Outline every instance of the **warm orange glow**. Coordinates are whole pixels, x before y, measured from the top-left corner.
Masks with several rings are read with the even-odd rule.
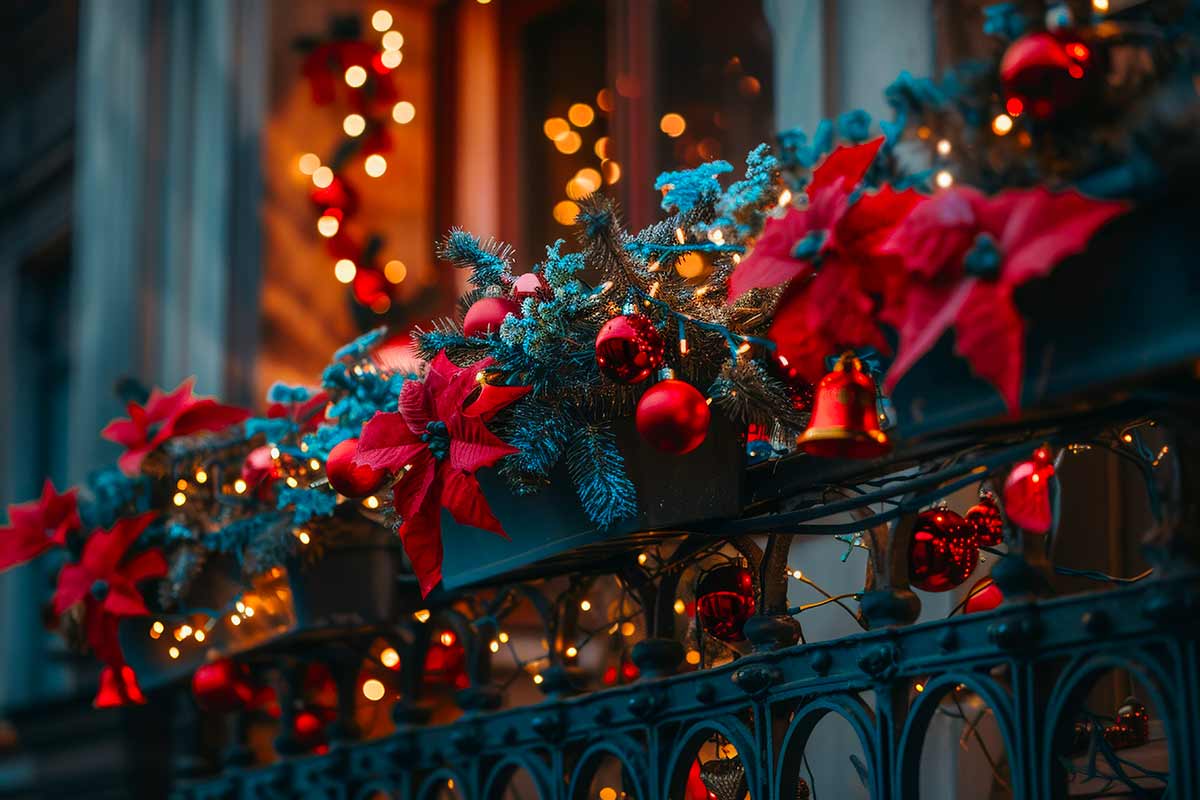
[[[373,702],[381,700],[386,695],[386,689],[380,680],[372,678],[364,682],[362,689],[363,696]]]
[[[619,163],[611,159],[605,159],[601,165],[601,171],[606,182],[611,185],[616,183],[620,180],[621,174],[621,169]]]
[[[386,31],[391,27],[393,20],[391,13],[386,10],[381,9],[374,12],[371,19],[372,27],[377,31],[381,32]]]
[[[594,190],[585,183],[580,181],[577,176],[567,182],[565,188],[565,192],[568,198],[572,200],[578,200],[584,198]]]
[[[315,153],[305,153],[298,158],[298,168],[301,173],[305,175],[311,176],[321,165],[320,159]]]
[[[992,120],[992,129],[995,134],[999,136],[1005,135],[1011,131],[1014,125],[1013,119],[1006,114],[999,114]]]
[[[603,160],[610,158],[610,154],[609,150],[610,146],[610,142],[609,137],[604,136],[597,139],[594,145],[594,151],[597,157]]]
[[[385,50],[390,51],[398,51],[404,44],[404,37],[399,31],[393,30],[388,30],[382,38],[382,45]]]
[[[450,647],[456,642],[456,635],[451,631],[443,631],[440,635],[439,640],[443,646]]]
[[[547,138],[553,141],[557,141],[566,136],[570,131],[570,127],[566,120],[560,117],[552,117],[545,120],[543,127],[543,131]]]
[[[1090,52],[1084,44],[1077,42],[1069,43],[1066,48],[1068,55],[1078,60],[1085,60],[1089,57]]]
[[[571,105],[568,111],[568,118],[571,124],[577,127],[581,128],[589,126],[594,120],[595,114],[592,108],[588,104],[582,103],[576,103]]]
[[[403,59],[403,53],[399,50],[385,50],[380,56],[380,63],[389,69],[394,69],[402,63]]]
[[[686,662],[690,665],[698,665],[701,660],[701,655],[699,651],[695,650],[689,650],[686,655]]]
[[[319,188],[326,188],[332,183],[334,176],[331,168],[327,166],[319,166],[312,174],[312,181],[315,186]]]
[[[613,111],[613,93],[609,88],[603,88],[597,94],[596,99],[596,103],[599,108],[607,113]]]
[[[632,636],[636,633],[636,626],[631,622],[627,621],[621,624],[620,631],[622,635],[627,637]]]
[[[388,261],[384,268],[384,274],[386,279],[393,284],[399,284],[404,280],[407,274],[407,270],[406,266],[402,261],[396,260]]]
[[[338,218],[327,214],[321,216],[317,222],[317,227],[319,234],[327,238],[337,235],[340,225]]]
[[[748,75],[741,78],[738,83],[738,91],[745,96],[755,96],[759,94],[761,90],[761,82],[754,76]]]
[[[407,124],[413,120],[415,116],[415,107],[410,101],[399,101],[393,108],[392,114],[394,121],[400,124]]]
[[[390,647],[383,650],[380,654],[380,661],[382,665],[392,670],[400,664],[400,657],[397,651]]]
[[[582,185],[587,188],[589,192],[594,191],[599,188],[602,182],[601,176],[599,172],[593,168],[588,167],[582,169],[577,172],[574,179]]]
[[[558,202],[553,209],[553,217],[559,224],[572,226],[579,212],[579,206],[574,202],[570,200],[564,200]]]
[[[247,488],[247,484],[243,479],[239,478],[234,481],[233,488],[236,493],[241,494],[245,492]]]
[[[180,656],[180,651],[178,647],[173,646],[168,649],[168,654],[171,659],[178,659]]]
[[[662,132],[673,138],[680,136],[686,130],[686,121],[680,114],[672,112],[663,115],[660,121],[660,128]]]
[[[371,304],[370,307],[373,312],[380,315],[387,313],[391,307],[391,301],[389,297],[383,295],[374,300]],[[369,502],[367,505],[372,508],[377,506],[378,500],[372,497],[367,500],[374,500],[376,506],[372,506]]]
[[[948,170],[941,170],[935,176],[935,182],[938,187],[943,189],[948,188],[954,183],[953,175]]]
[[[675,268],[679,275],[685,278],[695,278],[700,276],[705,271],[706,265],[704,261],[700,255],[694,252],[690,252],[685,254],[675,262]]]
[[[376,153],[367,157],[364,162],[364,169],[367,175],[373,178],[381,177],[386,171],[387,167],[387,160],[381,155]]]
[[[554,142],[556,148],[561,152],[565,154],[572,154],[576,152],[580,149],[582,142],[580,135],[574,131],[570,131]]]
[[[359,88],[365,84],[367,77],[367,72],[362,66],[352,65],[345,70],[344,79],[348,86],[355,88]]]
[[[344,284],[348,284],[353,281],[357,270],[356,264],[352,260],[343,258],[338,260],[334,266],[335,279]]]

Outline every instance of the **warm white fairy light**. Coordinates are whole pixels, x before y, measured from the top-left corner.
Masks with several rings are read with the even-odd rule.
[[[352,65],[345,70],[344,77],[346,84],[352,88],[358,88],[363,86],[367,79],[367,72],[362,66],[356,65]]]

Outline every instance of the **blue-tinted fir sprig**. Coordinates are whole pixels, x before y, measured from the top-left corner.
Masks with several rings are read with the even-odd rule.
[[[477,237],[459,228],[455,228],[445,238],[438,247],[438,256],[458,267],[472,270],[470,282],[481,288],[506,286],[511,280],[512,251],[508,245],[491,240],[484,242]]]

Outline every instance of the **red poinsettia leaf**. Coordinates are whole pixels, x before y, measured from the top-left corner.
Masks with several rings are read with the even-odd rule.
[[[875,314],[876,302],[864,289],[861,281],[864,269],[854,263],[832,256],[823,265],[816,277],[804,287],[803,291],[792,294],[782,302],[776,312],[776,324],[781,313],[786,321],[802,313],[808,328],[818,330],[839,350],[871,346],[887,352],[888,346],[876,321]]]
[[[145,427],[130,419],[115,419],[107,424],[101,431],[101,437],[130,449],[144,441]]]
[[[292,415],[293,421],[300,425],[302,432],[310,432],[316,429],[324,418],[324,410],[329,402],[329,396],[327,392],[321,391],[315,394],[308,400],[298,405]]]
[[[960,309],[966,301],[975,282],[974,279],[955,283],[914,283],[905,294],[904,307],[895,314],[902,321],[899,325],[900,339],[897,354],[885,378],[884,390],[890,393],[911,367],[934,346],[944,333],[953,326]]]
[[[85,637],[90,648],[99,660],[107,665],[116,667],[126,664],[119,642],[118,633],[119,618],[105,612],[99,602],[89,597],[85,607],[84,625]]]
[[[839,179],[843,181],[843,190],[848,193],[857,186],[874,160],[884,142],[884,136],[861,144],[849,146],[844,145],[835,148],[813,172],[807,191],[810,197],[823,188],[833,185]]]
[[[965,358],[975,373],[993,385],[1001,394],[1009,411],[1014,412],[1019,408],[1024,358],[1024,323],[1012,300],[1011,289],[1002,283],[990,283],[976,281],[958,310],[954,322],[956,337],[956,352]]]
[[[404,520],[416,515],[419,507],[428,502],[436,503],[438,498],[430,495],[430,489],[435,479],[438,465],[429,450],[422,451],[413,459],[411,467],[393,487],[393,505],[396,512]]]
[[[1006,193],[986,202],[980,213],[985,225],[996,232],[1003,261],[1001,281],[1011,287],[1048,274],[1066,257],[1084,250],[1095,232],[1108,221],[1129,209],[1125,203],[1094,200],[1073,191],[1053,193],[1042,187]]]
[[[82,524],[78,513],[77,490],[71,489],[61,494],[57,492],[49,478],[44,481],[42,493],[38,506],[44,530],[53,532],[51,537],[55,544],[65,545],[67,533],[79,529]]]
[[[768,219],[762,233],[751,250],[736,268],[730,279],[728,298],[731,302],[753,288],[767,288],[781,285],[812,271],[811,265],[793,257],[793,247],[811,231],[808,212],[790,208],[783,217]]]
[[[29,561],[40,556],[55,545],[55,541],[40,532],[18,527],[0,527],[0,572]]]
[[[429,470],[423,474],[430,479],[421,493],[425,498],[404,521],[398,530],[406,553],[417,577],[422,596],[426,596],[441,580],[443,556],[441,529],[440,481],[435,471]],[[400,484],[414,476],[410,473]]]
[[[490,421],[497,413],[529,393],[533,387],[527,386],[501,386],[484,383],[481,387],[480,396],[466,408],[463,413],[468,417],[476,417],[485,422]]]
[[[449,424],[454,417],[461,415],[464,403],[471,394],[479,388],[483,372],[495,362],[492,358],[485,358],[465,367],[459,368],[450,376],[446,385],[442,390],[432,393],[437,418]]]
[[[145,405],[145,411],[148,421],[152,422],[175,418],[193,403],[193,393],[194,377],[189,377],[182,382],[173,390],[169,393],[163,393],[157,386],[152,390],[150,396]]]
[[[84,546],[81,564],[94,578],[107,580],[117,573],[117,566],[131,545],[157,516],[157,512],[149,511],[136,516],[118,519],[109,530],[98,530],[90,536]]]
[[[435,397],[443,391],[451,380],[461,369],[450,360],[443,349],[430,362],[422,381],[425,385],[431,397]]]
[[[141,594],[132,583],[124,580],[115,580],[110,583],[102,604],[105,612],[115,617],[142,616],[147,615],[149,611]]]
[[[363,426],[354,457],[354,463],[393,471],[398,470],[413,462],[421,452],[428,452],[428,445],[413,431],[401,412],[377,412]]]
[[[133,584],[146,580],[164,577],[169,569],[165,558],[158,548],[153,548],[142,552],[130,559],[119,568],[119,573],[128,581]]]
[[[839,219],[836,227],[835,238],[838,246],[866,256],[871,254],[887,241],[895,229],[924,198],[912,189],[898,192],[888,185],[878,191],[862,195]]]
[[[207,398],[196,401],[178,415],[173,428],[172,435],[184,436],[203,431],[221,431],[248,418],[251,414],[248,410],[219,403]]]
[[[810,383],[816,384],[825,373],[825,357],[836,350],[836,344],[826,338],[822,332],[808,326],[803,308],[802,298],[792,299],[793,290],[789,290],[776,312],[767,336],[776,344],[778,357],[786,360],[788,368],[795,369],[798,375]]]
[[[398,409],[409,429],[418,436],[425,432],[427,423],[431,421],[434,413],[432,399],[429,393],[427,382],[421,381],[407,381],[402,386],[398,400]]]
[[[95,580],[91,573],[80,564],[68,564],[63,566],[59,573],[53,601],[54,609],[56,614],[62,614],[87,596]]]
[[[446,471],[442,488],[441,503],[451,514],[457,522],[497,533],[507,539],[508,537],[499,521],[492,512],[475,475],[452,469]]]
[[[880,252],[896,254],[902,258],[908,271],[926,280],[955,278],[960,274],[963,256],[970,248],[980,230],[976,210],[985,199],[980,193],[967,187],[940,192],[917,203],[879,246]]]
[[[483,467],[492,466],[503,457],[518,452],[518,449],[504,442],[491,433],[478,418],[467,417],[460,414],[450,420],[448,426],[450,438],[449,463],[453,469],[473,472]]]

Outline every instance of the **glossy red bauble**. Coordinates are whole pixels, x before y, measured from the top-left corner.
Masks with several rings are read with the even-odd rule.
[[[1086,80],[1091,68],[1091,50],[1080,41],[1044,32],[1036,32],[1022,37],[1011,44],[1004,54],[999,68],[1008,110],[1027,110],[1037,119],[1048,119],[1077,105],[1084,95],[1087,87]]]
[[[356,301],[363,306],[372,307],[386,300],[390,303],[389,293],[389,285],[385,277],[379,270],[366,267],[359,267],[355,273],[352,282],[352,290]]]
[[[626,314],[611,319],[600,329],[595,342],[596,361],[601,372],[612,381],[626,385],[641,383],[663,365],[664,345],[662,338],[649,318],[639,314]]]
[[[912,586],[930,592],[944,592],[959,586],[969,578],[977,565],[979,553],[972,527],[958,514],[947,509],[934,509],[920,513],[912,537],[909,552],[909,579]]]
[[[976,582],[969,591],[963,610],[965,614],[976,613],[991,610],[999,606],[1003,599],[1003,595],[1000,589],[990,577],[985,577]]]
[[[264,482],[278,479],[281,473],[271,453],[271,447],[265,445],[253,449],[245,458],[242,469],[242,478],[250,489],[257,487]]]
[[[249,679],[249,672],[245,666],[226,658],[205,664],[198,668],[193,676],[192,685],[193,696],[200,707],[206,711],[229,712],[244,708],[254,700],[256,692]]]
[[[980,498],[977,504],[971,507],[965,515],[966,521],[973,527],[978,545],[986,547],[993,547],[999,545],[1003,540],[1003,518],[994,495],[985,492]]]
[[[387,478],[386,471],[363,465],[355,465],[354,458],[358,442],[357,437],[341,441],[331,449],[327,458],[325,467],[327,478],[331,487],[341,495],[351,498],[361,498],[376,493]]]
[[[696,592],[696,603],[697,617],[705,632],[724,642],[744,641],[743,625],[754,614],[756,607],[753,575],[748,568],[734,564],[727,564],[708,571],[701,577]]]
[[[526,273],[516,277],[512,285],[512,294],[514,299],[520,302],[528,298],[543,300],[552,297],[552,291],[544,276],[540,273]]]
[[[465,315],[463,327],[464,335],[470,338],[497,334],[508,313],[518,317],[522,314],[520,306],[514,299],[498,297],[484,297],[472,304]]]
[[[686,382],[674,379],[668,379],[659,382],[645,392],[638,404],[635,418],[637,430],[644,440],[660,451],[677,455],[688,453],[701,445],[706,437],[711,415],[709,408],[703,396],[697,389]]]
[[[888,435],[879,428],[879,415],[875,382],[863,369],[859,360],[848,353],[840,358],[832,371],[823,377],[817,386],[809,425],[799,439],[799,447],[811,455],[834,458],[868,459],[880,457],[890,452],[892,445]]]
[[[1015,466],[1006,480],[1003,492],[1005,513],[1012,523],[1026,531],[1037,534],[1047,534],[1052,524],[1052,514],[1049,483],[1055,469],[1051,463],[1034,460],[1023,462]]]

